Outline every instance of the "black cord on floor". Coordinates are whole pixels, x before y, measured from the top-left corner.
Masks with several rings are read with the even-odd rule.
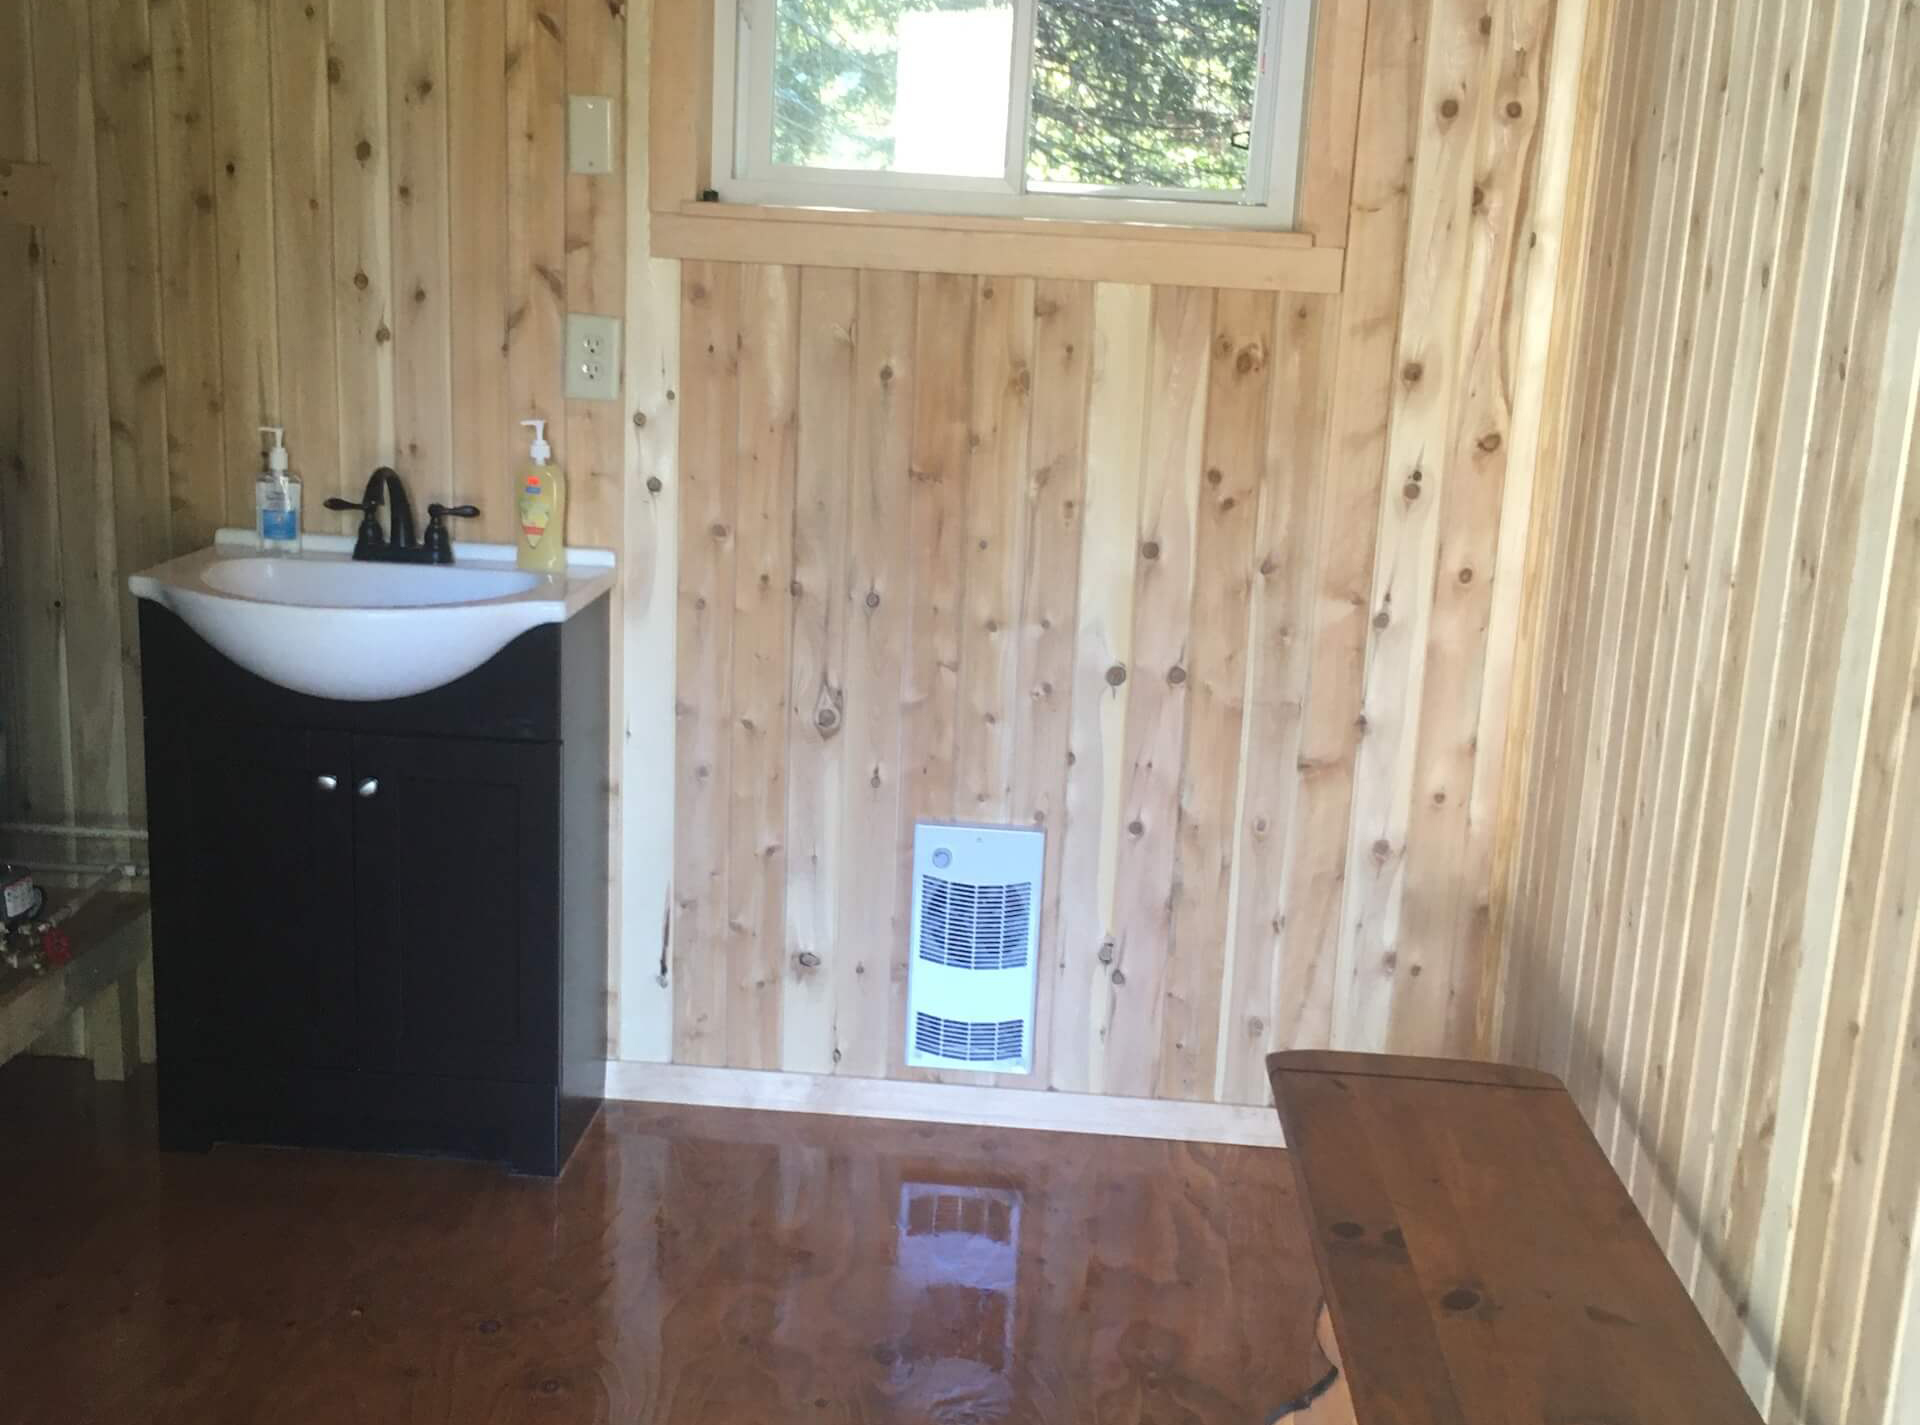
[[[1339,1376],[1339,1368],[1331,1365],[1326,1375],[1304,1393],[1282,1406],[1269,1418],[1267,1425],[1276,1425],[1288,1416],[1304,1411],[1330,1390]]]

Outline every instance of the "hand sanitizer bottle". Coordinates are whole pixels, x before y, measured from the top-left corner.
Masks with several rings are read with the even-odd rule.
[[[256,509],[257,531],[262,551],[273,554],[298,554],[301,548],[301,482],[298,476],[290,472],[283,427],[260,427],[260,432],[271,437],[272,442],[267,454],[267,467],[256,481]]]

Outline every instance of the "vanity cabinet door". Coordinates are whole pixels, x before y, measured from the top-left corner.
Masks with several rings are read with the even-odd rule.
[[[148,752],[159,1052],[165,1059],[324,1069],[351,1068],[359,1058],[357,984],[354,954],[350,741],[345,735],[286,729],[150,726]]]
[[[361,736],[353,738],[356,943],[375,1016],[368,1069],[521,1082],[554,1083],[557,1072],[560,921],[559,747],[549,744]]]

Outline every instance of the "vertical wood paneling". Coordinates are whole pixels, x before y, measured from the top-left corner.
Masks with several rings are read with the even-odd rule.
[[[829,963],[834,1002],[832,1063],[837,1072],[880,1077],[892,1061],[890,968],[906,937],[907,909],[897,853],[902,785],[902,675],[911,611],[911,568],[903,535],[910,521],[911,450],[915,394],[915,278],[910,274],[862,272],[858,278],[847,491],[850,504],[848,541],[844,737],[841,803],[843,844],[848,851],[836,892],[837,943]]]
[[[613,172],[601,175],[567,174],[564,194],[565,312],[622,316],[624,309],[624,264],[625,230],[623,157],[616,127]],[[624,436],[618,404],[575,400],[566,405],[569,490],[568,541],[579,545],[605,547],[615,544],[622,524]],[[620,105],[624,66],[619,9],[603,0],[568,0],[565,18],[565,92],[570,95],[599,95]],[[781,379],[793,379],[789,369]]]
[[[1119,811],[1126,772],[1127,683],[1133,675],[1133,611],[1147,420],[1154,293],[1145,287],[1102,284],[1095,288],[1087,444],[1087,478],[1066,807],[1067,827],[1060,865],[1060,909],[1051,1033],[1051,1087],[1086,1092],[1106,1083],[1107,1018],[1122,829]],[[973,684],[975,664],[967,663],[967,683]]]
[[[950,274],[924,274],[917,278],[915,321],[915,372],[907,536],[911,592],[902,691],[900,824],[894,838],[898,884],[910,883],[915,821],[952,818],[956,799],[956,718],[959,701],[970,419],[972,406],[975,281]],[[889,974],[893,1003],[889,1023],[904,1024],[911,945],[904,935],[893,944]],[[890,1071],[904,1072],[904,1034],[890,1035]]]
[[[1541,396],[1567,207],[1587,7],[1549,0],[1335,7],[1320,40],[1328,65],[1362,84],[1350,213],[1320,217],[1349,240],[1348,290],[1330,298],[811,270],[800,274],[787,732],[781,1068],[903,1075],[910,837],[915,819],[943,814],[1044,827],[1049,844],[1033,1081],[1075,1091],[1261,1102],[1265,1052],[1295,1044],[1394,1042],[1431,1053],[1466,1049],[1476,1024],[1513,660]],[[733,938],[773,891],[736,828],[731,854],[681,845],[682,870],[755,882],[731,895]],[[710,669],[681,670],[681,713],[712,704]],[[727,1014],[685,983],[681,1021]],[[701,424],[733,398],[688,390]],[[1399,934],[1410,865],[1416,926]],[[1383,832],[1363,837],[1348,813],[1357,803]],[[707,624],[682,649],[741,633]]]
[[[1020,645],[1017,620],[1024,593],[1026,523],[1023,519],[1033,383],[1034,284],[1030,280],[983,278],[978,281],[973,310],[973,364],[968,376],[971,398],[962,546],[964,603],[960,632],[959,706],[955,729],[955,814],[966,819],[1003,822],[1011,813],[1013,756],[1020,704],[1017,686]]]
[[[1015,687],[1020,704],[1014,741],[1011,791],[1013,824],[1040,827],[1047,835],[1039,930],[1041,947],[1057,947],[1062,853],[1071,828],[1065,815],[1079,568],[1085,500],[1087,409],[1092,353],[1093,288],[1085,282],[1040,281],[1034,287],[1034,383],[1024,550],[1026,559],[1018,621],[1019,655]],[[1041,973],[1037,995],[1034,1072],[1043,1083],[1049,1070],[1053,975]]]
[[[451,399],[462,417],[454,423],[451,452],[454,499],[477,504],[481,513],[472,524],[475,538],[508,541],[515,532],[513,469],[525,459],[528,432],[516,423],[529,415],[509,402],[506,355],[510,350],[512,290],[507,284],[508,172],[508,6],[504,0],[454,4],[447,12],[448,94],[448,200],[462,219],[450,229],[451,339]]]
[[[1327,373],[1335,305],[1322,297],[1286,297],[1277,304],[1270,370],[1272,411],[1268,422],[1254,548],[1246,730],[1236,831],[1233,952],[1223,991],[1219,1096],[1233,1102],[1258,1103],[1267,1092],[1264,1056],[1274,1042],[1291,1042],[1311,995],[1289,978],[1287,885],[1291,869],[1310,852],[1300,841],[1304,715],[1310,693],[1315,541],[1326,493],[1330,385]]]
[[[740,311],[755,318],[743,324],[739,355],[739,392],[729,717],[727,859],[727,1062],[748,1067],[773,1067],[779,1064],[785,928],[787,786],[785,778],[795,494],[798,283],[795,268],[754,266],[741,270]]]
[[[172,553],[203,546],[227,515],[223,436],[222,277],[216,218],[211,65],[207,0],[158,0],[148,8],[154,79],[153,147],[155,151],[166,415],[168,503]]]
[[[1269,1045],[1315,1047],[1332,1041],[1343,929],[1342,903],[1349,878],[1348,847],[1358,754],[1370,727],[1362,710],[1370,599],[1400,324],[1409,233],[1409,202],[1418,132],[1427,29],[1416,6],[1370,6],[1358,135],[1348,230],[1348,280],[1342,293],[1329,356],[1334,383],[1329,457],[1319,527],[1314,531],[1315,603],[1307,616],[1312,655],[1299,761],[1301,775],[1295,844],[1280,918],[1287,930],[1279,946],[1282,1018],[1269,1026]]]
[[[1494,49],[1484,41],[1481,4],[1441,0],[1427,39],[1421,123],[1411,195],[1406,287],[1423,295],[1402,314],[1374,571],[1363,715],[1366,727],[1356,765],[1335,1013],[1335,1036],[1356,1048],[1385,1048],[1395,999],[1425,966],[1402,942],[1407,843],[1439,540],[1439,510],[1453,484],[1470,478],[1450,462],[1449,436],[1455,401],[1468,382],[1473,350],[1461,338],[1475,206],[1477,134],[1482,122],[1492,122]]]
[[[1486,866],[1471,790],[1496,773],[1506,711],[1499,673],[1517,592],[1500,581],[1531,470],[1510,414],[1521,333],[1544,321],[1537,240],[1558,217],[1544,114],[1564,73],[1556,38],[1578,0],[1328,6],[1319,49],[1334,82],[1362,85],[1358,134],[1314,130],[1322,150],[1308,223],[1348,244],[1345,291],[1307,299],[1064,282],[691,267],[682,300],[659,312],[675,270],[645,257],[645,63],[653,9],[574,0],[432,3],[155,0],[149,16],[162,396],[127,434],[167,446],[176,544],[250,517],[259,423],[284,416],[314,500],[393,458],[421,502],[458,493],[487,511],[478,533],[507,531],[519,416],[545,414],[575,480],[571,540],[624,544],[622,680],[675,692],[675,833],[648,820],[659,800],[613,789],[628,888],[651,908],[620,931],[622,1047],[698,1061],[883,1074],[898,1069],[908,825],[924,813],[1043,825],[1049,848],[1037,1086],[1259,1101],[1266,1049],[1323,1042],[1352,1033],[1433,1049],[1463,1048]],[[627,400],[608,408],[562,401],[558,343],[567,308],[628,314]],[[607,180],[564,173],[567,91],[623,98],[627,152]],[[645,780],[666,748],[664,692],[652,722],[621,719],[620,775]],[[137,253],[140,238],[112,197],[118,159],[90,208],[103,252]],[[120,378],[142,369],[129,345],[96,367],[109,468]],[[136,56],[138,25],[80,43],[91,81]],[[139,84],[96,104],[86,132],[105,163]],[[82,642],[108,682],[121,639],[100,637],[89,614]],[[122,14],[127,0],[34,0],[49,13]],[[1636,1066],[1653,1061],[1654,1030],[1625,998]],[[1656,297],[1642,324],[1688,330]],[[1654,144],[1681,131],[1663,106],[1646,134]],[[64,657],[57,607],[41,637]]]
[[[565,0],[506,0],[507,239],[506,256],[509,303],[505,341],[509,372],[507,395],[515,419],[545,419],[556,465],[570,469],[561,365],[567,304],[565,103],[566,83]]]
[[[1320,49],[1363,88],[1351,165],[1354,189],[1344,220],[1320,191],[1316,221],[1348,238],[1348,289],[1333,298],[806,272],[802,288],[857,285],[856,351],[844,394],[834,345],[803,322],[799,412],[787,818],[791,847],[781,1066],[899,1073],[911,822],[939,811],[1047,828],[1049,857],[1037,1047],[1041,1082],[1070,1090],[1259,1102],[1266,1051],[1295,1044],[1393,1042],[1430,1053],[1467,1047],[1478,1010],[1513,652],[1529,523],[1545,358],[1570,188],[1553,169],[1573,151],[1587,7],[1542,0],[1433,4],[1335,8]],[[840,535],[831,499],[810,495],[814,448],[850,452],[848,528]],[[860,981],[884,955],[891,984],[881,995]],[[1400,933],[1409,883],[1416,928]]]
[[[1157,1082],[1172,921],[1172,886],[1189,683],[1183,668],[1189,644],[1214,293],[1192,289],[1155,289],[1147,388],[1156,394],[1148,413],[1133,605],[1133,667],[1127,679],[1125,763],[1120,801],[1119,883],[1105,1010],[1099,1028],[1106,1041],[1106,1090],[1149,1097]]]
[[[59,820],[72,806],[72,740],[66,712],[63,664],[64,616],[58,485],[52,437],[50,352],[48,347],[45,230],[11,224],[0,225],[7,275],[0,288],[5,329],[15,334],[0,356],[0,539],[7,611],[7,811],[33,820]],[[32,16],[17,6],[0,15],[0,114],[24,157],[38,158]]]
[[[103,315],[110,312],[116,338],[106,343],[107,404],[113,486],[114,536],[117,564],[109,592],[119,601],[120,666],[123,706],[136,724],[141,695],[137,622],[121,574],[158,562],[170,553],[167,408],[161,322],[156,158],[151,137],[155,112],[152,41],[146,5],[124,0],[96,0],[92,7],[94,113],[99,181],[99,229]],[[136,734],[127,738],[127,814],[145,820],[144,740]]]
[[[1388,1042],[1411,1053],[1466,1042],[1478,998],[1475,958],[1456,948],[1479,943],[1491,861],[1480,851],[1488,818],[1476,819],[1474,797],[1499,548],[1507,499],[1519,333],[1525,263],[1534,246],[1523,226],[1524,208],[1537,165],[1536,149],[1547,70],[1553,59],[1550,3],[1507,5],[1488,29],[1494,68],[1478,106],[1470,209],[1477,219],[1466,226],[1465,279],[1456,344],[1463,370],[1451,393],[1442,482],[1436,492],[1435,568],[1411,787],[1402,914],[1411,931],[1398,951]],[[1491,759],[1503,750],[1496,743],[1484,750]]]
[[[90,12],[84,0],[61,0],[53,12],[37,15],[33,30],[37,138],[41,159],[59,168],[65,196],[44,235],[45,320],[52,353],[47,386],[51,399],[52,470],[61,471],[58,503],[66,715],[71,737],[73,811],[110,820],[127,807],[127,733],[116,525],[111,515],[115,494],[100,227],[97,216],[99,180]]]
[[[675,683],[678,529],[679,263],[652,258],[647,205],[646,134],[654,5],[650,0],[626,6],[627,87],[623,115],[627,164],[625,393],[627,456],[621,544],[622,678],[619,713],[612,721],[621,739],[614,765],[622,792],[619,849],[619,942],[610,974],[611,1055],[640,1060],[670,1059],[673,1021],[671,955],[674,817],[671,805]]]
[[[722,1064],[727,1050],[729,850],[733,604],[736,581],[737,472],[741,329],[741,271],[729,265],[688,263],[682,269],[680,431],[682,470],[680,505],[678,695],[676,706],[673,978],[675,997],[674,1055],[676,1062]]]
[[[250,528],[254,519],[254,482],[263,465],[260,426],[280,423],[280,381],[276,289],[274,195],[271,158],[270,23],[266,0],[206,1],[211,72],[211,126],[215,166],[214,205],[219,272],[221,392],[219,399],[228,520]]]
[[[329,0],[328,64],[332,194],[333,311],[338,397],[338,468],[331,476],[307,461],[305,516],[312,528],[353,532],[357,518],[346,512],[330,515],[322,506],[323,495],[334,492],[358,500],[369,472],[395,459],[392,224],[392,184],[389,151],[385,0]]]
[[[511,530],[505,473],[524,445],[509,422],[506,241],[510,212],[537,212],[552,329],[570,275],[597,311],[625,314],[629,270],[624,143],[608,176],[567,180],[562,166],[567,74],[621,105],[630,62],[623,6],[577,3],[571,53],[557,12],[518,12],[544,39],[515,102],[539,149],[517,208],[508,196],[505,0],[455,4],[349,0],[31,0],[5,7],[0,34],[0,158],[47,162],[55,171],[58,208],[46,230],[7,229],[9,380],[0,408],[7,727],[9,810],[39,821],[141,819],[143,785],[136,627],[124,576],[173,552],[203,547],[221,524],[250,525],[263,424],[286,423],[311,531],[352,528],[320,504],[386,462],[400,467],[420,508],[459,490]],[[574,542],[637,543],[632,580],[646,621],[661,567],[672,581],[673,539],[648,523],[663,505],[670,514],[676,359],[661,354],[675,322],[654,312],[638,342],[650,365],[630,414],[657,418],[654,436],[640,438],[653,482],[630,531],[626,495],[628,411],[622,403],[583,405],[571,413],[581,462]],[[672,681],[657,653],[674,614],[654,611],[651,644],[616,605],[621,637],[648,652],[649,691]],[[646,917],[662,935],[667,857],[655,857]],[[649,302],[678,272],[646,261],[643,232],[637,260]],[[475,314],[461,329],[462,398],[456,407],[450,371],[455,312]],[[665,1052],[669,966],[656,959],[659,1052]],[[528,378],[559,387],[558,345]],[[461,477],[450,474],[456,428],[467,434]],[[625,763],[627,728],[616,704],[616,760]],[[615,781],[607,805],[617,831],[625,817]]]
[[[393,242],[396,464],[419,504],[451,494],[452,413],[450,377],[450,218],[446,168],[448,139],[446,41],[443,0],[410,0],[388,5],[388,60]]]
[[[1232,970],[1232,892],[1240,767],[1248,753],[1243,743],[1254,532],[1263,485],[1271,351],[1276,306],[1272,295],[1227,292],[1215,299],[1202,461],[1203,471],[1196,516],[1191,633],[1178,673],[1188,691],[1168,952],[1156,1085],[1157,1096],[1208,1100],[1214,1096],[1221,994]]]
[[[1628,0],[1620,34],[1640,56],[1637,100],[1608,107],[1599,145],[1632,152],[1641,174],[1594,226],[1586,259],[1589,295],[1557,340],[1614,349],[1569,420],[1559,552],[1541,580],[1545,640],[1526,786],[1509,833],[1534,847],[1505,909],[1505,992],[1497,1048],[1538,1062],[1571,1063],[1581,1101],[1764,1411],[1775,1422],[1904,1420],[1900,1357],[1912,1328],[1912,1233],[1920,1201],[1912,1047],[1917,1026],[1911,839],[1914,710],[1920,682],[1920,495],[1913,489],[1920,319],[1920,26],[1909,8],[1883,0],[1780,9],[1742,0],[1696,6],[1669,37],[1669,8]],[[1562,719],[1586,719],[1568,757]]]
[[[605,97],[611,104],[611,171],[602,174],[567,174],[563,226],[568,311],[622,317],[627,311],[627,223],[623,129],[626,8],[599,0],[569,0],[565,28],[566,91]],[[621,402],[577,400],[566,403],[568,511],[564,537],[570,545],[619,549],[623,544],[628,491],[627,414]],[[617,773],[609,778],[605,810],[610,868],[621,867],[626,820],[626,779]],[[610,941],[617,946],[625,940],[625,877],[610,869],[607,891]],[[625,639],[613,639],[610,648],[609,686],[624,689],[626,681]],[[616,629],[627,624],[625,578],[610,592],[610,619]],[[627,739],[617,720],[609,720],[609,766],[620,766]],[[776,1002],[769,1012],[777,1019],[778,975],[767,993]],[[610,1015],[617,1014],[617,993],[610,987]],[[497,494],[489,502],[504,509],[507,505]],[[777,1031],[768,1058],[777,1057]],[[769,839],[784,842],[783,828]],[[765,951],[777,964],[778,950]],[[791,477],[784,494],[791,499]]]
[[[292,466],[315,488],[303,491],[303,505],[312,504],[319,516],[316,529],[345,525],[320,508],[323,496],[339,492],[344,482],[340,474],[341,409],[336,354],[332,204],[333,157],[329,107],[329,0],[273,0],[269,17],[274,263],[282,399],[275,422],[295,433]]]
[[[1662,117],[1676,106],[1668,102],[1673,79],[1665,60],[1675,40],[1676,10],[1650,9],[1636,57],[1643,77],[1634,108],[1632,175],[1635,185],[1628,202],[1651,202],[1665,165]],[[1585,767],[1598,765],[1601,755],[1592,747],[1606,713],[1615,669],[1611,663],[1597,665],[1606,689],[1600,696],[1577,696],[1571,687],[1562,690],[1570,730],[1557,761],[1562,773],[1556,790],[1567,802],[1564,836],[1571,853],[1592,865],[1595,813],[1583,782]],[[1575,612],[1568,657],[1573,660],[1597,660],[1607,619],[1615,618],[1626,580],[1608,577],[1604,562],[1595,556],[1602,529],[1611,529],[1627,495],[1626,482],[1601,482],[1581,538],[1588,584]],[[1594,412],[1611,411],[1631,378],[1615,379],[1620,370],[1632,371],[1636,336],[1645,317],[1642,274],[1650,258],[1645,244],[1619,265],[1624,269],[1615,295],[1620,310],[1606,350],[1608,373],[1591,387]],[[1571,1005],[1590,992],[1589,973],[1578,934],[1585,929],[1587,910],[1564,884],[1553,888],[1552,919],[1571,947],[1562,967],[1557,998]],[[1571,1076],[1575,1047],[1563,1031],[1571,1022],[1556,1015],[1542,1015],[1543,1033],[1550,1037],[1543,1052]],[[1585,439],[1592,445],[1585,458],[1601,460],[1615,438],[1614,426],[1595,415]]]
[[[1734,550],[1748,491],[1747,466],[1720,464],[1730,393],[1725,385],[1740,360],[1736,350],[1746,305],[1746,239],[1765,231],[1779,204],[1765,205],[1759,192],[1768,170],[1745,154],[1757,153],[1766,139],[1765,107],[1779,26],[1771,23],[1755,30],[1742,15],[1726,31],[1732,54],[1727,114],[1715,117],[1721,139],[1702,260],[1703,305],[1688,372],[1687,438],[1679,451],[1682,487],[1697,492],[1692,540],[1676,549],[1680,591],[1674,664],[1712,670],[1712,675],[1669,682],[1668,727],[1652,816],[1659,843],[1650,845],[1639,876],[1645,889],[1642,929],[1655,973],[1642,977],[1632,1026],[1638,1040],[1628,1059],[1633,1082],[1622,1089],[1622,1101],[1635,1103],[1653,1095],[1639,1133],[1623,1133],[1629,1180],[1647,1176],[1651,1218],[1658,1229],[1671,1219],[1671,1196],[1650,1156],[1640,1150],[1665,1132],[1661,1082],[1686,1005],[1698,992],[1698,979],[1687,987],[1681,928],[1691,887],[1691,858],[1701,843],[1698,820],[1715,740],[1709,699],[1717,684],[1735,577]],[[1682,857],[1679,870],[1662,883],[1663,869]],[[1730,220],[1742,212],[1761,215],[1754,224]]]
[[[846,627],[850,612],[848,584],[849,490],[856,282],[850,271],[809,268],[800,272],[797,392],[797,455],[792,567],[792,651],[787,734],[787,966],[782,1002],[782,1066],[821,1074],[833,1068],[838,889],[846,852],[843,831]]]
[[[1772,697],[1785,591],[1792,574],[1788,544],[1801,476],[1796,462],[1775,460],[1784,440],[1790,449],[1800,437],[1786,434],[1790,391],[1819,358],[1807,346],[1818,325],[1799,320],[1804,273],[1827,266],[1818,254],[1826,194],[1815,194],[1823,127],[1819,122],[1837,19],[1832,11],[1811,16],[1798,60],[1779,67],[1794,74],[1794,139],[1787,171],[1785,232],[1777,258],[1761,275],[1772,279],[1767,344],[1750,436],[1736,440],[1737,457],[1750,464],[1756,487],[1749,524],[1742,532],[1747,612],[1735,632],[1722,699],[1735,712],[1719,715],[1732,740],[1725,846],[1704,881],[1712,886],[1711,902],[1696,901],[1695,936],[1707,935],[1707,1003],[1732,1006],[1726,1014],[1703,1015],[1686,1122],[1711,1122],[1723,1097],[1741,1092],[1748,1059],[1730,1048],[1753,1021],[1751,959],[1742,950],[1756,812],[1763,789],[1762,767],[1774,724]],[[1722,1198],[1711,1180],[1730,1161],[1725,1133],[1693,1133],[1683,1136],[1679,1175],[1680,1193],[1697,1205]],[[1721,1228],[1715,1214],[1694,1238],[1676,1223],[1674,1241],[1683,1262],[1706,1292],[1725,1291],[1714,1274],[1699,1275],[1700,1257]]]

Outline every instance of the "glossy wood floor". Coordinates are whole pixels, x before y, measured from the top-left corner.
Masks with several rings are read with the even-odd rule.
[[[199,1158],[154,1152],[149,1084],[95,1087],[79,1063],[17,1060],[0,1075],[0,1420],[48,1425],[94,1422],[671,1422],[675,1425],[752,1425],[756,1422],[1068,1422],[1260,1425],[1320,1374],[1311,1338],[1319,1291],[1285,1155],[1272,1151],[723,1111],[609,1107],[557,1185],[455,1163],[229,1148]]]

